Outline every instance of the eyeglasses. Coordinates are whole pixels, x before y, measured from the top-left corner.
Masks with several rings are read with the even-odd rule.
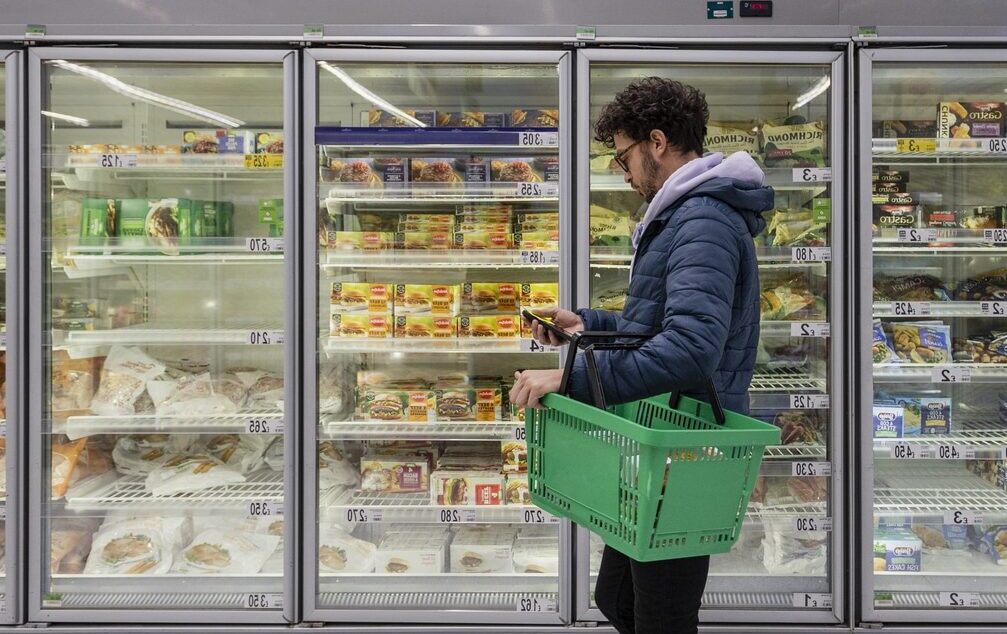
[[[624,159],[625,156],[629,153],[631,149],[643,141],[642,140],[633,143],[615,155],[613,159],[618,166],[625,172],[629,172],[629,168]]]

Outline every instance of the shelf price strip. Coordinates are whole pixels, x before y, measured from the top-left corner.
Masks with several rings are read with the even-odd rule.
[[[833,605],[833,601],[832,594],[824,593],[802,593],[798,592],[793,594],[793,607],[798,608],[808,608],[831,609]]]
[[[379,523],[383,521],[383,513],[381,509],[376,509],[356,507],[346,508],[345,517],[348,522],[355,523]]]
[[[982,515],[972,510],[954,510],[943,513],[943,521],[944,525],[953,526],[962,526],[975,525],[984,521]]]
[[[258,154],[244,154],[244,167],[247,169],[275,169],[283,167],[283,154],[269,154],[262,153]]]
[[[1007,315],[1007,301],[984,301],[980,303],[980,310],[983,315],[998,316],[1003,316]]]
[[[937,241],[938,237],[938,233],[936,229],[899,228],[897,236],[899,242],[910,243],[928,243]]]
[[[932,383],[967,383],[972,381],[972,369],[969,367],[965,367],[949,365],[939,365],[932,368],[931,375]]]
[[[280,330],[252,330],[247,334],[246,343],[250,345],[282,345],[284,342],[284,331]]]
[[[830,324],[825,322],[795,322],[791,324],[791,337],[830,337]]]
[[[137,154],[128,154],[107,153],[95,155],[96,167],[108,169],[136,168],[138,165],[138,158]]]
[[[533,508],[523,510],[521,522],[523,524],[554,524],[559,522],[558,518],[539,509]]]
[[[831,262],[831,247],[792,247],[792,262],[797,263],[806,263]]]
[[[244,596],[243,605],[244,609],[278,609],[283,607],[283,597],[282,593],[250,593]]]
[[[515,184],[511,194],[517,197],[555,197],[559,195],[559,187],[558,183],[523,182]]]
[[[554,266],[560,263],[559,251],[529,250],[521,250],[520,257],[521,264],[528,265]]]
[[[970,592],[939,592],[939,607],[945,607],[958,608],[975,607],[979,607],[979,597],[978,593]]]
[[[832,168],[793,168],[792,174],[793,182],[798,183],[807,183],[832,182]]]
[[[800,461],[792,463],[792,476],[803,477],[807,477],[828,476],[832,475],[832,467],[830,462],[814,462]]]
[[[249,252],[254,253],[272,253],[283,252],[284,248],[284,243],[282,238],[251,237],[246,239],[246,247]]]
[[[983,229],[983,238],[984,242],[999,244],[1003,244],[1007,243],[1007,228],[996,228],[992,229]]]
[[[522,339],[520,343],[520,348],[521,352],[536,353],[557,353],[560,349],[554,346],[544,345],[533,339]]]
[[[803,516],[794,517],[794,528],[797,533],[818,532],[828,532],[833,530],[833,521],[831,517]]]
[[[891,309],[893,315],[898,316],[912,317],[919,316],[927,316],[931,314],[932,307],[930,302],[898,301],[892,302]]]
[[[245,433],[254,434],[280,434],[284,433],[285,429],[284,421],[282,419],[262,418],[251,418],[245,421]]]
[[[279,517],[283,515],[283,506],[282,502],[272,501],[253,501],[248,503],[247,509],[249,517]]]
[[[530,131],[526,132],[522,132],[518,134],[518,145],[522,147],[538,148],[547,147],[558,147],[559,143],[559,136],[557,132],[543,132]]]
[[[557,612],[557,602],[553,599],[540,597],[526,596],[519,599],[516,605],[516,611],[525,613]]]
[[[477,521],[476,513],[475,509],[462,509],[442,508],[439,513],[439,522],[443,524],[472,523]]]
[[[830,406],[830,398],[828,394],[792,394],[790,397],[790,409],[828,409]]]
[[[1000,154],[1007,155],[1007,138],[990,138],[983,141],[983,149],[987,152],[993,154]]]
[[[515,426],[513,430],[512,438],[516,441],[521,442],[525,442],[527,437],[526,431],[526,427],[522,426]]]
[[[929,446],[916,443],[899,442],[891,445],[889,449],[889,456],[893,459],[906,459],[910,460],[919,459],[950,460],[975,459],[976,447],[951,444],[941,444]]]
[[[936,139],[920,138],[904,138],[896,140],[896,151],[899,153],[936,153],[937,145]]]

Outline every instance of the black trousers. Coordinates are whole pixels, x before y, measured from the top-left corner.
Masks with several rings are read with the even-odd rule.
[[[607,546],[604,551],[595,591],[595,600],[598,607],[620,634],[686,634],[698,632],[698,615],[709,569],[709,556],[648,562],[638,562]]]

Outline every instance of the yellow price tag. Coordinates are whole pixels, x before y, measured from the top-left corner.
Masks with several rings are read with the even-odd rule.
[[[936,152],[936,139],[924,138],[901,138],[896,140],[896,148],[898,153],[932,153]]]
[[[266,154],[246,154],[244,160],[244,165],[246,169],[275,169],[283,167],[283,154]]]

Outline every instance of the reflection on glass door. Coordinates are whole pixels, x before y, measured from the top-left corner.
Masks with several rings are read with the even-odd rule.
[[[710,114],[704,146],[707,153],[747,152],[765,172],[765,182],[776,190],[775,209],[763,215],[769,227],[756,238],[761,288],[762,324],[756,371],[749,394],[751,414],[781,427],[783,445],[768,447],[740,538],[731,553],[714,557],[703,603],[707,620],[726,610],[744,610],[755,619],[833,620],[837,537],[832,530],[842,523],[837,498],[841,457],[837,450],[837,410],[831,400],[837,363],[830,351],[839,335],[838,315],[831,299],[840,287],[836,279],[833,246],[840,242],[841,223],[834,223],[833,212],[840,213],[840,192],[833,187],[833,174],[841,165],[838,117],[837,55],[829,54],[701,55],[671,56],[588,51],[584,55],[591,63],[581,74],[581,100],[589,110],[588,125],[593,125],[602,107],[632,81],[649,76],[670,77],[705,92]],[[580,158],[581,192],[587,199],[578,212],[590,225],[580,238],[589,251],[582,264],[588,277],[579,297],[594,308],[620,312],[625,302],[632,254],[631,235],[647,204],[626,182],[611,148],[594,141]],[[600,539],[583,531],[579,536],[579,605],[582,618],[604,618],[595,608],[592,594],[604,547]],[[587,125],[578,132],[585,138],[592,134]]]
[[[881,615],[878,620],[1000,621],[1007,602],[1007,393],[1007,271],[1004,267],[1007,244],[1007,193],[1002,175],[1007,154],[1004,95],[1007,78],[1007,59],[1001,54],[979,61],[960,53],[932,58],[906,52],[891,56],[881,53],[865,76],[870,101],[864,104],[870,127],[861,131],[872,190],[860,193],[862,252],[873,268],[861,278],[862,316],[861,355],[867,354],[870,329],[870,361],[864,361],[865,398],[860,423],[866,460],[874,459],[873,480],[865,483],[865,500],[873,500],[873,508],[865,508],[865,604]]]
[[[316,610],[350,612],[340,619],[558,622],[565,541],[559,521],[530,504],[523,413],[510,406],[506,398],[516,370],[558,367],[558,351],[538,346],[522,326],[518,311],[560,304],[561,162],[560,55],[509,56],[529,63],[441,63],[436,53],[424,59],[386,55],[308,59],[317,86],[316,175],[317,210],[317,454]]]
[[[283,591],[284,391],[284,70],[279,53],[224,62],[136,62],[93,54],[66,60],[51,50],[40,57],[40,140],[42,217],[40,310],[43,318],[41,431],[40,514],[33,529],[41,532],[41,606],[49,619],[79,620],[80,610],[102,609],[103,620],[277,620]],[[213,616],[214,609],[240,612]]]
[[[7,339],[7,221],[7,164],[8,158],[7,127],[12,122],[8,121],[6,88],[8,78],[7,67],[4,58],[0,55],[0,116],[4,117],[0,125],[0,266],[0,327],[0,477],[2,481],[0,488],[0,508],[2,512],[0,523],[0,536],[4,540],[0,547],[0,603],[3,607],[3,612],[7,612],[7,576],[8,563],[6,554],[8,537],[7,524],[8,474],[18,466],[7,461]],[[11,161],[15,157],[12,151]]]

